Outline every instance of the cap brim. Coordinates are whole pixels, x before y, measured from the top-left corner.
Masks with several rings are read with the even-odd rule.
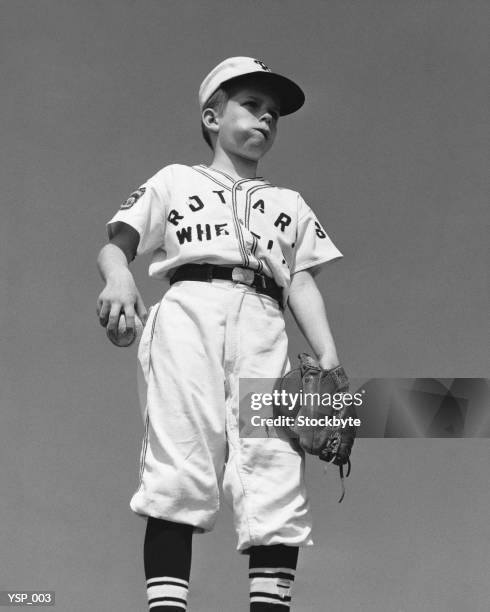
[[[280,106],[280,115],[283,116],[290,114],[300,109],[303,105],[305,101],[305,94],[299,86],[291,80],[279,74],[270,72],[261,72],[255,71],[249,73],[243,74],[226,81],[227,84],[236,83],[243,81],[251,80],[262,81],[267,84],[278,97]]]

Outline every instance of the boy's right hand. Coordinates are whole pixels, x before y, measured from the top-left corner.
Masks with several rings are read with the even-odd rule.
[[[107,278],[106,285],[98,297],[97,306],[97,311],[100,324],[113,334],[117,333],[119,320],[121,313],[124,313],[126,321],[126,327],[129,333],[135,330],[135,314],[136,312],[144,325],[147,318],[147,311],[130,271],[126,268],[119,268],[116,272]]]

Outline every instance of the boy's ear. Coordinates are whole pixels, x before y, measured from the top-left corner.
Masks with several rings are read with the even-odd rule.
[[[202,121],[205,127],[211,132],[217,132],[219,128],[218,113],[214,109],[210,108],[205,108],[202,112]]]

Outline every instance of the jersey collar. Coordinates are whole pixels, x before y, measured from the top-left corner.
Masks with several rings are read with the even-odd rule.
[[[231,190],[236,184],[251,183],[257,184],[257,183],[269,185],[271,183],[262,177],[258,177],[236,180],[225,172],[202,164],[193,167],[194,169],[207,176],[211,179],[222,184]]]

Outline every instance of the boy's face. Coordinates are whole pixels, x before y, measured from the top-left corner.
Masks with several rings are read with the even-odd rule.
[[[219,127],[217,141],[222,149],[227,152],[249,160],[258,161],[271,148],[275,138],[280,111],[279,103],[274,94],[262,85],[255,84],[251,82],[242,86],[230,96],[223,110],[218,116]]]

